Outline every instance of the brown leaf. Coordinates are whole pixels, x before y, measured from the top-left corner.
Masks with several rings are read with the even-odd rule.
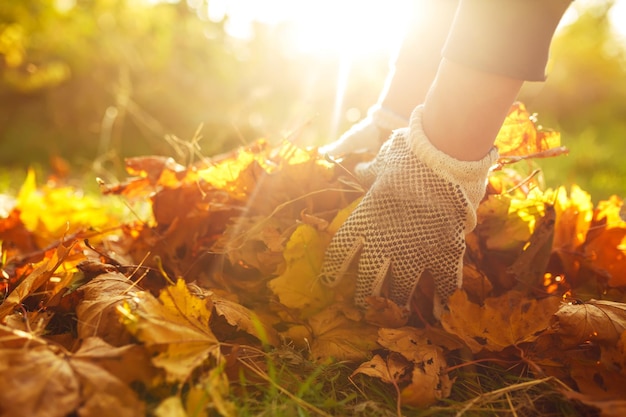
[[[236,302],[228,300],[214,295],[210,296],[217,313],[225,318],[230,325],[242,330],[251,335],[256,337],[263,342],[276,347],[280,345],[280,341],[277,332],[271,327],[262,322],[259,316],[253,311]]]
[[[440,320],[445,330],[460,337],[475,354],[481,350],[500,351],[507,347],[536,340],[539,334],[548,329],[550,317],[556,312],[561,302],[559,297],[549,297],[542,300],[531,299],[516,291],[510,291],[499,297],[487,298],[482,306],[469,301],[465,292],[459,290],[451,296],[448,304],[450,311],[443,314]]]
[[[134,382],[148,383],[157,374],[150,361],[149,353],[140,345],[135,344],[117,347],[108,344],[101,339],[93,336],[82,341],[80,348],[74,355],[74,358],[83,360],[98,366],[117,378],[123,383],[128,385]]]
[[[593,299],[587,302],[562,304],[554,316],[552,326],[560,336],[564,344],[568,346],[575,346],[590,341],[611,345],[615,345],[626,328],[626,304],[608,301]]]
[[[78,321],[77,333],[79,338],[84,339],[96,336],[114,346],[121,346],[131,342],[132,337],[120,320],[117,308],[127,301],[131,300],[134,295],[133,289],[138,290],[130,280],[121,273],[113,272],[104,274],[95,278],[88,283],[80,287],[79,291],[83,297],[82,301],[76,306],[76,313]]]
[[[614,370],[608,369],[601,363],[574,362],[571,366],[570,375],[576,382],[578,388],[581,393],[592,396],[597,400],[624,400],[624,388],[626,385],[626,377],[620,374]]]
[[[59,358],[56,353],[44,346],[27,349],[4,349],[0,351],[0,385],[4,388],[0,389],[0,414],[7,416],[56,417],[63,417],[76,410],[80,402],[80,384],[68,361]]]
[[[597,271],[602,275],[607,275],[607,285],[611,287],[622,287],[626,286],[626,228],[622,229],[613,229],[607,230],[587,244],[585,246],[585,256],[590,260],[591,268]]]
[[[622,417],[626,415],[626,400],[617,399],[609,400],[598,398],[594,395],[584,394],[575,391],[567,390],[561,390],[562,394],[567,398],[571,400],[579,401],[582,403],[595,408],[600,412],[599,417]]]
[[[618,370],[622,374],[620,375],[626,376],[626,330],[621,335],[619,340],[616,346],[603,346],[602,351],[601,362],[605,364],[608,367]]]
[[[371,296],[366,299],[368,305],[365,314],[365,321],[369,323],[380,327],[395,328],[405,326],[409,318],[409,312],[405,309],[401,308],[392,301],[387,298]]]
[[[384,347],[403,356],[413,365],[408,383],[403,385],[401,392],[401,397],[403,404],[421,407],[431,405],[437,401],[450,395],[452,386],[452,382],[445,371],[447,367],[443,349],[430,341],[425,331],[411,327],[404,327],[397,329],[380,329],[378,343]]]
[[[97,417],[105,415],[113,415],[117,417],[141,417],[145,415],[145,404],[139,400],[135,392],[126,384],[95,364],[88,360],[82,360],[77,358],[70,361],[72,368],[76,377],[80,382],[81,403],[77,413],[82,417]]]
[[[138,400],[137,395],[124,383],[93,363],[46,346],[40,346],[26,350],[5,349],[0,352],[0,383],[4,387],[0,392],[0,412],[4,415],[20,415],[38,417],[62,417],[75,412],[84,417],[111,415],[122,417],[138,417],[144,415],[144,404]]]
[[[362,363],[351,375],[352,376],[359,374],[367,375],[368,376],[379,379],[384,382],[396,386],[404,379],[406,379],[406,374],[411,370],[412,364],[401,355],[392,351],[386,358],[383,358],[377,354],[370,360]]]
[[[360,313],[352,307],[339,304],[334,304],[309,318],[309,324],[313,333],[313,340],[310,347],[312,357],[316,360],[323,360],[327,358],[334,358],[338,360],[350,360],[354,361],[363,360],[376,346],[377,328],[361,321]]]

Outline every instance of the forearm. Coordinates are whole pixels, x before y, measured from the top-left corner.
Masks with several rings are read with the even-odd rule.
[[[463,160],[479,160],[489,151],[512,103],[515,99],[524,80],[543,80],[551,39],[561,17],[569,4],[569,0],[462,0],[443,54],[444,58],[438,70],[436,78],[426,98],[423,119],[424,130],[434,146],[453,157]]]

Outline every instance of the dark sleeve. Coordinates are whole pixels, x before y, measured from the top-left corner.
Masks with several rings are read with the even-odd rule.
[[[541,81],[545,79],[545,72],[551,41],[558,23],[571,1],[567,0],[461,0],[450,32],[443,50],[443,57],[450,60],[476,69],[517,79],[532,81]]]

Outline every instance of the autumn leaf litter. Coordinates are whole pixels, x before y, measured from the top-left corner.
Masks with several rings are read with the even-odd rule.
[[[540,129],[522,104],[515,105],[497,139],[501,156],[499,168],[491,174],[487,194],[478,210],[478,227],[467,238],[463,289],[453,295],[440,323],[433,319],[429,300],[433,285],[424,277],[408,314],[383,297],[371,299],[368,311],[359,310],[351,303],[355,276],[333,290],[320,285],[318,278],[326,246],[365,191],[348,172],[368,155],[349,155],[335,162],[286,142],[272,147],[263,141],[187,167],[157,156],[128,160],[129,179],[123,183],[102,185],[102,193],[117,201],[149,203],[152,212],[142,218],[122,214],[64,185],[37,187],[31,174],[1,221],[3,296],[0,306],[0,414],[37,416],[158,415],[239,415],[243,381],[273,387],[308,413],[342,414],[304,401],[269,375],[268,354],[291,351],[301,361],[351,364],[343,378],[363,392],[359,381],[374,380],[388,388],[398,415],[407,407],[467,410],[484,400],[509,396],[516,383],[462,400],[457,390],[469,383],[465,371],[487,366],[522,372],[529,380],[516,386],[525,389],[544,383],[574,406],[608,416],[622,415],[626,407],[626,227],[623,201],[615,196],[594,206],[589,195],[579,188],[543,190],[534,170],[533,159],[564,153],[558,133]],[[353,405],[352,411],[372,406],[363,399],[360,408]]]

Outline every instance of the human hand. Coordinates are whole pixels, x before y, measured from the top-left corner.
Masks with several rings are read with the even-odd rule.
[[[352,261],[359,255],[355,299],[357,305],[366,307],[366,298],[371,295],[381,296],[384,282],[389,279],[387,296],[398,305],[407,308],[421,276],[428,269],[435,281],[435,315],[439,315],[446,300],[461,285],[463,256],[465,249],[464,235],[475,227],[477,207],[484,194],[487,175],[498,156],[495,148],[480,161],[459,161],[434,148],[424,134],[421,124],[421,106],[412,115],[410,127],[396,131],[385,144],[372,162],[357,166],[356,173],[363,183],[371,186],[361,202],[334,236],[327,250],[321,273],[321,283],[332,287],[339,283]]]
[[[387,109],[377,105],[369,109],[367,117],[355,124],[337,140],[320,148],[319,151],[322,154],[328,154],[332,156],[337,156],[348,153],[364,150],[366,151],[377,152],[381,146],[389,137],[393,130],[404,127],[408,124],[408,120]]]

